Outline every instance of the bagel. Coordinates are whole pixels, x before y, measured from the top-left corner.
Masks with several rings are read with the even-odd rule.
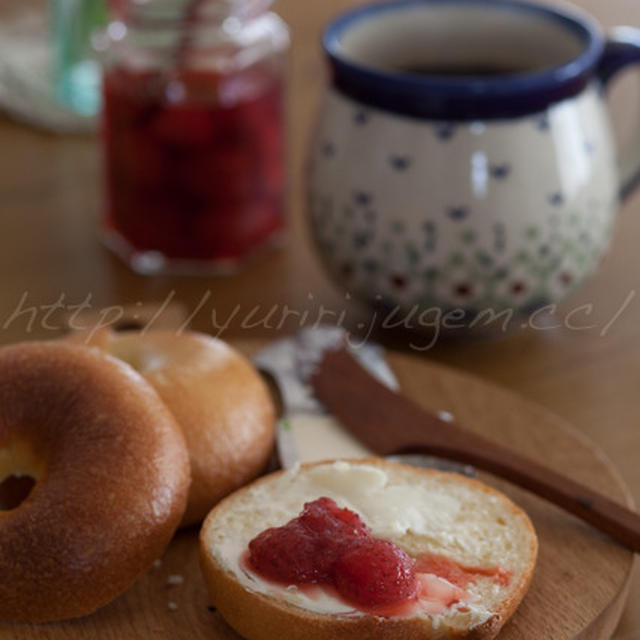
[[[0,483],[11,478],[30,476],[36,483],[20,504],[0,504],[0,539],[0,621],[46,622],[82,616],[94,612],[124,591],[164,552],[182,517],[186,504],[189,481],[189,464],[184,440],[175,420],[152,387],[129,367],[103,354],[61,342],[35,342],[0,348]]]
[[[265,468],[273,449],[275,430],[274,408],[268,391],[260,376],[248,360],[223,341],[200,333],[161,330],[116,332],[106,329],[97,332],[70,334],[67,339],[98,348],[131,365],[153,386],[175,417],[185,436],[190,457],[192,482],[182,527],[200,523],[214,505],[227,495],[255,478]]]
[[[200,532],[201,565],[212,603],[233,629],[249,640],[354,640],[364,638],[368,640],[490,640],[496,637],[526,593],[534,571],[538,546],[536,534],[527,515],[503,494],[475,480],[449,472],[421,469],[373,458],[304,465],[266,476],[222,501],[207,517]],[[335,588],[324,588],[310,580],[292,584],[260,575],[250,562],[250,543],[282,527],[300,514],[306,504],[321,498],[330,498],[340,507],[352,510],[369,529],[372,536],[395,544],[416,563],[416,572],[425,586],[420,598],[394,612],[366,609],[340,597]],[[276,549],[276,560],[288,570],[303,559],[305,568],[314,558],[325,563],[332,555],[325,542],[316,547],[290,537],[288,550],[272,540],[267,548]],[[359,586],[360,592],[384,594],[385,585]],[[398,577],[400,571],[387,567],[385,576]],[[327,529],[333,540],[339,539],[335,527]],[[310,524],[317,535],[318,519]],[[363,563],[358,571],[368,568]]]

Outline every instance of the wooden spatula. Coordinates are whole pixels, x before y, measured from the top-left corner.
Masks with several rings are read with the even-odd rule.
[[[598,493],[528,458],[464,429],[440,419],[422,408],[414,402],[382,385],[359,365],[346,349],[327,351],[310,380],[318,399],[363,443],[380,456],[397,453],[424,453],[471,465],[506,479],[546,499],[582,519],[636,552],[640,552],[640,516]]]

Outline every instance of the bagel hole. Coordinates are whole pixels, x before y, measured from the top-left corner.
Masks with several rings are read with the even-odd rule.
[[[20,506],[28,497],[36,484],[36,480],[32,477],[28,475],[10,475],[0,483],[0,511],[6,511],[14,509]]]
[[[115,324],[113,328],[114,332],[139,331],[144,328],[144,324],[137,320],[125,318]]]

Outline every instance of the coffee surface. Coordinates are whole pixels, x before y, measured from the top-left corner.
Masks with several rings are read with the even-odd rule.
[[[507,64],[501,65],[475,64],[471,63],[467,65],[440,65],[425,63],[423,64],[409,65],[398,68],[399,71],[418,75],[439,76],[468,77],[495,77],[512,75],[532,72],[534,69],[523,66],[511,66]]]

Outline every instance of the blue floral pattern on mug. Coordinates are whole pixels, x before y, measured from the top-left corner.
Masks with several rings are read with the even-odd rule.
[[[330,92],[320,124],[309,180],[310,210],[313,234],[320,253],[331,274],[346,290],[367,300],[408,309],[415,307],[528,310],[542,303],[562,299],[594,271],[608,245],[618,201],[613,144],[601,118],[601,97],[594,86],[570,103],[561,103],[543,112],[511,120],[466,123],[424,122],[362,105],[336,91]],[[565,127],[569,118],[576,133],[559,154],[553,131]]]

